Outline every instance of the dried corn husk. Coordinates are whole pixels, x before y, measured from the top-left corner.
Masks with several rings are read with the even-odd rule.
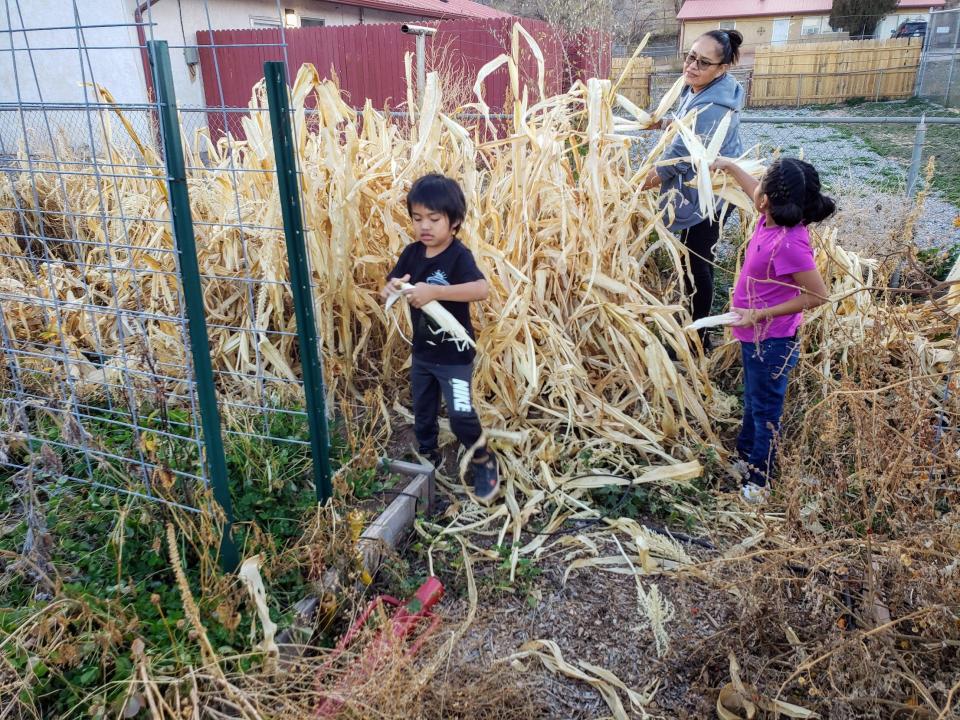
[[[476,343],[466,330],[446,308],[436,301],[432,301],[423,305],[421,310],[432,318],[443,332],[449,334],[454,341],[464,346],[475,347]],[[404,295],[402,291],[398,293],[391,293],[384,308],[388,310],[399,297]],[[402,290],[412,290],[414,286],[409,283],[402,283]]]

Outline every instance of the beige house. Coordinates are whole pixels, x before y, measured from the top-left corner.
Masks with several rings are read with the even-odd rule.
[[[677,16],[680,26],[680,46],[684,51],[688,50],[696,38],[704,32],[715,29],[737,29],[744,37],[742,64],[751,64],[755,49],[760,46],[812,41],[844,40],[849,38],[848,33],[832,29],[829,22],[832,0],[686,0]],[[943,9],[947,0],[900,0],[897,11],[887,16],[878,25],[874,37],[887,39],[902,21],[928,20],[930,10]]]

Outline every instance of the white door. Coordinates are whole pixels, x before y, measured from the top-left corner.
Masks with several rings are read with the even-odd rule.
[[[791,22],[789,18],[783,18],[773,20],[773,25],[771,41],[772,44],[783,44],[787,42],[789,37],[790,23]]]

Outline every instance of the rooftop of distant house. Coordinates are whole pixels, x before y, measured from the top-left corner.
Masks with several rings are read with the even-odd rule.
[[[686,0],[677,16],[678,20],[697,20],[773,16],[820,15],[831,13],[832,0]],[[900,0],[896,11],[909,10],[921,10],[941,8],[945,6],[947,0]]]
[[[472,18],[487,19],[509,17],[510,14],[471,0],[337,0],[338,4],[374,9],[396,13],[441,19],[452,18]]]

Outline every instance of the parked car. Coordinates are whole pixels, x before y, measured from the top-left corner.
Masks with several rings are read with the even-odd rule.
[[[916,37],[925,38],[928,24],[926,21],[907,21],[900,23],[897,29],[891,32],[891,37],[896,38],[907,38]]]

